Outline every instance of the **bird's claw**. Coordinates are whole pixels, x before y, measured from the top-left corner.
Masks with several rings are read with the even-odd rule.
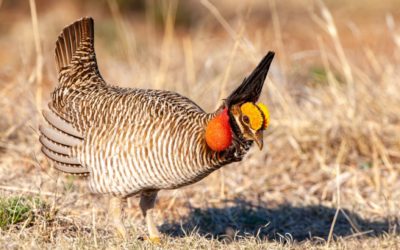
[[[155,236],[153,237],[149,237],[148,239],[152,244],[157,245],[161,245],[161,238],[159,236]]]

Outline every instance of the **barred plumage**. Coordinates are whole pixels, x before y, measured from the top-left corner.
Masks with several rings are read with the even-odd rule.
[[[67,173],[83,175],[89,177],[89,186],[92,192],[112,195],[123,198],[136,194],[142,194],[144,212],[153,207],[157,189],[173,189],[196,182],[222,166],[235,161],[240,161],[253,143],[243,133],[241,124],[236,124],[236,118],[231,117],[233,136],[232,144],[225,151],[212,151],[205,141],[205,133],[208,123],[222,111],[226,104],[214,113],[207,113],[189,99],[173,92],[158,90],[122,88],[106,84],[98,71],[94,49],[93,22],[92,18],[83,18],[64,29],[56,44],[56,59],[60,85],[54,90],[48,111],[42,111],[48,125],[40,126],[42,149],[43,153],[55,163],[57,169]],[[239,87],[229,98],[229,106],[237,104],[243,96],[256,95],[253,99],[257,100],[273,56],[273,52],[264,58],[253,74],[257,81],[256,86],[247,80],[245,84],[258,91],[254,93],[243,92]],[[150,236],[158,236],[157,232],[149,226]]]

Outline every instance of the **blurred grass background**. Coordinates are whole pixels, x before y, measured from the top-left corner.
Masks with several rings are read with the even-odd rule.
[[[89,195],[82,179],[61,174],[54,170],[40,152],[37,128],[42,119],[39,112],[46,104],[57,81],[54,60],[55,41],[62,28],[83,16],[92,16],[95,20],[95,45],[100,71],[107,82],[126,87],[158,88],[176,91],[191,98],[207,111],[212,111],[228,93],[238,85],[268,50],[274,50],[276,54],[261,100],[269,105],[272,119],[271,126],[265,135],[265,149],[261,152],[253,148],[244,161],[223,168],[199,183],[174,191],[161,191],[158,203],[157,223],[167,236],[165,248],[229,248],[292,249],[333,248],[354,249],[399,248],[400,158],[400,81],[399,77],[400,55],[400,2],[396,0],[336,1],[255,0],[249,1],[182,1],[121,1],[114,0],[62,1],[39,0],[21,1],[2,0],[0,5],[0,205],[5,212],[0,212],[0,244],[9,248],[152,248],[147,243],[135,240],[144,230],[135,198],[130,200],[125,223],[130,226],[132,240],[124,243],[113,237],[107,226],[107,198]]]

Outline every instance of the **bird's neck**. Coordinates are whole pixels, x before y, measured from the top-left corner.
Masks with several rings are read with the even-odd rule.
[[[228,110],[226,109],[216,111],[216,112],[208,115],[206,122],[206,130],[202,137],[205,138],[203,153],[206,157],[208,167],[217,169],[227,164],[241,160],[250,148],[251,142],[244,140],[236,135],[237,133],[235,129],[231,127],[230,119],[234,118],[229,117]]]
[[[211,150],[218,152],[224,151],[232,145],[232,130],[229,119],[230,120],[227,107],[221,111],[217,111],[217,112],[208,122],[205,133],[205,137],[207,145]]]
[[[225,150],[216,151],[211,149],[206,140],[206,132],[208,124],[221,114],[217,112],[212,114],[203,114],[197,118],[198,124],[190,133],[187,138],[187,145],[186,149],[182,148],[183,152],[180,160],[178,160],[180,171],[186,175],[184,182],[177,183],[177,187],[187,185],[199,181],[214,171],[230,163],[241,160],[248,149],[246,146],[241,145],[237,139],[232,137],[230,145]],[[188,133],[188,131],[182,130],[181,133]]]

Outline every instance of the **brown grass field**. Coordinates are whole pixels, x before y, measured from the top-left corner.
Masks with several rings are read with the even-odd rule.
[[[227,1],[190,0],[172,1],[124,1],[106,0],[98,1],[0,0],[0,245],[2,249],[198,249],[400,249],[400,0],[313,1],[279,0]],[[212,111],[230,91],[238,85],[268,50],[275,50],[276,56],[261,98],[271,109],[271,125],[265,134],[264,149],[260,152],[255,146],[242,162],[227,166],[195,184],[178,190],[161,191],[157,204],[156,222],[165,236],[163,245],[155,246],[138,238],[145,234],[145,226],[135,198],[130,199],[125,210],[125,224],[129,227],[130,239],[126,241],[116,238],[107,222],[107,197],[90,195],[82,179],[65,175],[55,171],[40,151],[37,125],[43,121],[39,111],[46,105],[57,82],[54,55],[55,41],[62,28],[83,16],[93,16],[96,24],[96,50],[100,70],[107,81],[125,87],[158,88],[176,91],[191,98],[207,111]]]

